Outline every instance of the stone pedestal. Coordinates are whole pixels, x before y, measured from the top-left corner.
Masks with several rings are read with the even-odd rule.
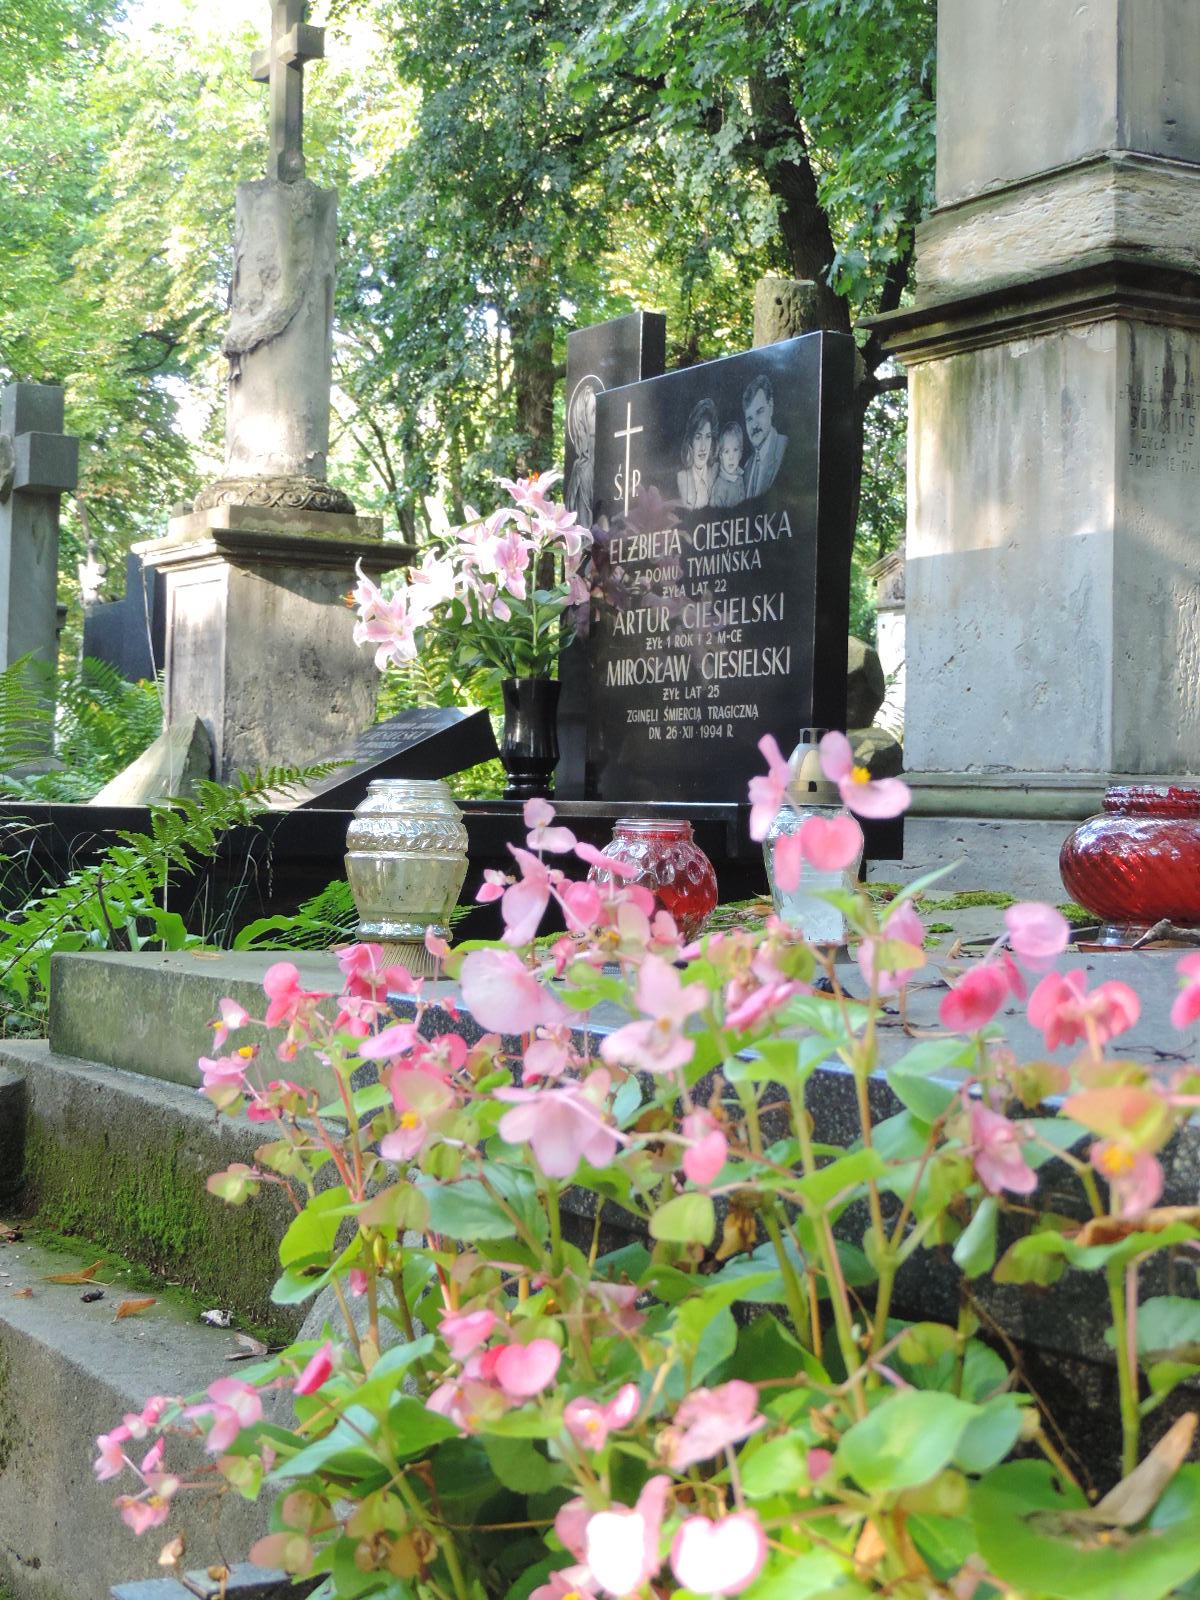
[[[1167,778],[1200,772],[1200,436],[1200,82],[1190,67],[1200,53],[1200,7],[1182,0],[944,0],[939,7],[938,209],[918,231],[917,306],[878,320],[890,349],[910,370],[906,753],[909,767],[935,787],[945,776],[1076,788],[1081,806],[1112,777]]]
[[[356,561],[372,577],[410,562],[414,553],[408,545],[381,541],[379,519],[226,505],[172,520],[167,537],[136,547],[148,566],[162,574],[166,585],[166,720],[170,724],[198,714],[212,736],[215,774],[224,781],[240,771],[318,761],[374,719],[378,679],[371,652],[355,647],[347,597],[355,582]]]
[[[75,489],[78,476],[78,440],[63,435],[64,399],[61,387],[15,383],[0,391],[0,668],[28,654],[53,665],[57,659],[57,592],[60,495]]]

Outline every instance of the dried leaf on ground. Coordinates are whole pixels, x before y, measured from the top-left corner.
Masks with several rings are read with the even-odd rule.
[[[237,1362],[247,1360],[265,1358],[269,1352],[266,1344],[246,1334],[240,1333],[236,1335],[237,1342],[241,1348],[226,1355],[225,1359],[229,1362]]]
[[[50,1275],[44,1280],[51,1283],[66,1285],[78,1285],[90,1283],[104,1264],[103,1259],[97,1261],[87,1268],[74,1272]]]
[[[145,1310],[157,1304],[156,1298],[152,1297],[123,1300],[116,1309],[115,1320],[119,1320],[136,1315]]]
[[[185,1536],[181,1534],[163,1546],[159,1553],[158,1564],[165,1567],[176,1566],[181,1562],[186,1548]]]
[[[16,1298],[33,1299],[33,1292],[32,1288],[27,1287],[22,1289],[13,1291]]]

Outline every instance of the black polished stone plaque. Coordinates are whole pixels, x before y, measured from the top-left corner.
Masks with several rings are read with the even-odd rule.
[[[755,745],[765,732],[773,732],[786,753],[803,727],[844,727],[851,548],[850,484],[854,346],[849,336],[818,333],[600,394],[596,403],[593,588],[586,638],[572,647],[586,662],[586,796],[613,801],[745,801],[748,779],[764,765]]]
[[[565,398],[565,434],[563,503],[575,512],[582,528],[592,527],[592,505],[595,477],[596,405],[599,395],[612,388],[660,376],[665,370],[666,321],[662,313],[638,312],[568,334]],[[560,660],[561,693],[558,728],[561,755],[555,778],[555,793],[561,799],[585,797],[587,663],[582,652],[569,647]]]
[[[387,778],[442,779],[498,756],[498,749],[488,712],[469,708],[412,708],[360,732],[344,746],[328,754],[324,759],[349,763],[311,787],[310,795],[301,803],[302,807],[350,810],[365,798],[370,781]]]

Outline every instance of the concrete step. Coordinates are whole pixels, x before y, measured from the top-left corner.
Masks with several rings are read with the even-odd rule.
[[[166,1293],[153,1308],[118,1322],[113,1315],[122,1293],[113,1287],[102,1301],[84,1305],[80,1287],[49,1283],[49,1276],[89,1267],[99,1253],[51,1251],[24,1240],[0,1243],[0,1589],[21,1600],[104,1600],[114,1583],[163,1576],[156,1557],[164,1542],[183,1532],[189,1567],[236,1561],[265,1530],[266,1510],[233,1497],[182,1496],[167,1527],[137,1539],[121,1522],[112,1502],[122,1482],[97,1483],[93,1478],[94,1439],[153,1394],[190,1395],[238,1369],[225,1360],[238,1349],[233,1334],[205,1327]]]
[[[198,1057],[213,1054],[210,1020],[217,1016],[220,999],[233,998],[253,1016],[265,1015],[262,977],[273,963],[286,959],[298,967],[304,987],[317,992],[339,993],[341,977],[336,958],[324,953],[191,952],[86,953],[54,955],[51,964],[49,1040],[55,1054],[97,1063],[155,1079],[191,1086],[199,1085]],[[300,1064],[323,1093],[333,1087],[331,1078],[306,1062]],[[283,1039],[284,1029],[268,1035],[264,1049],[271,1050]]]
[[[206,1192],[207,1177],[235,1162],[250,1162],[267,1136],[260,1125],[215,1116],[211,1105],[191,1088],[56,1054],[45,1042],[14,1041],[0,1045],[0,1072],[22,1081],[25,1103],[24,1182],[13,1207],[34,1225],[58,1235],[78,1236],[126,1258],[203,1299],[205,1307],[231,1311],[239,1324],[285,1336],[298,1326],[296,1311],[272,1305],[269,1292],[278,1274],[277,1246],[293,1214],[281,1190],[267,1188],[243,1207],[231,1207]],[[0,1150],[12,1142],[0,1126]],[[0,1086],[0,1120],[6,1102]]]

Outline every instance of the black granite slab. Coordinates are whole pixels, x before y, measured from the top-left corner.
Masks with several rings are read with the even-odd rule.
[[[498,750],[489,714],[484,709],[420,707],[407,710],[363,730],[323,759],[348,763],[325,779],[310,786],[311,797],[301,803],[304,808],[352,810],[365,798],[370,782],[380,779],[443,779],[498,756]]]

